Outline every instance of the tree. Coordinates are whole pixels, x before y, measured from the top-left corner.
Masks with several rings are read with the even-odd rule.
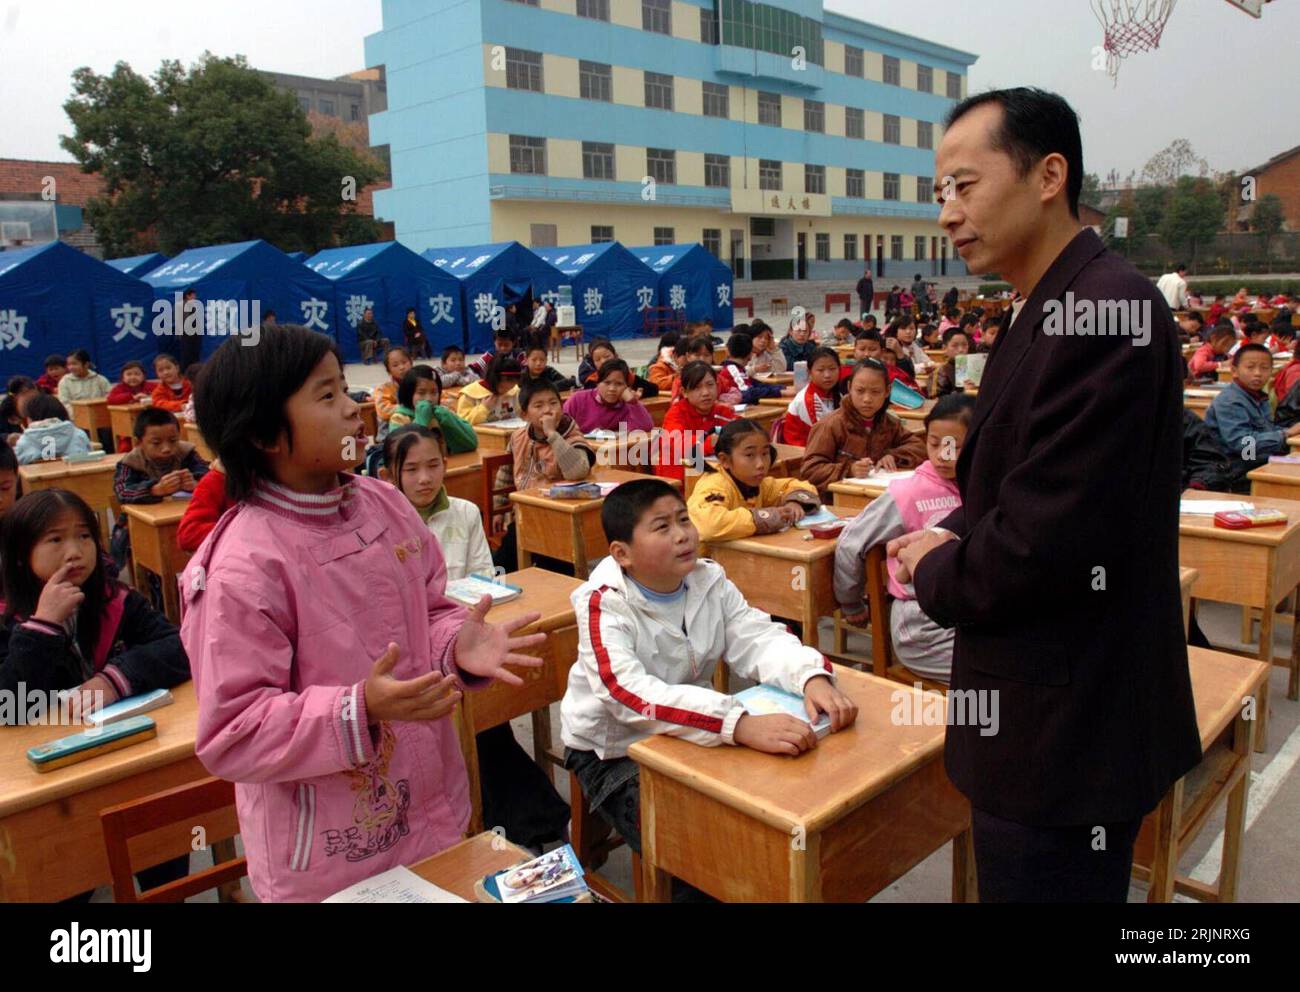
[[[1187,139],[1177,139],[1147,162],[1142,171],[1142,179],[1145,184],[1158,186],[1171,187],[1181,178],[1186,175],[1191,175],[1193,169],[1198,177],[1208,176],[1209,168],[1205,160],[1198,157]]]
[[[1211,242],[1220,229],[1223,216],[1223,204],[1216,186],[1208,179],[1185,176],[1178,180],[1170,194],[1159,228],[1160,237],[1174,252],[1193,260],[1198,246]]]
[[[1101,184],[1099,177],[1092,173],[1086,173],[1084,177],[1081,195],[1081,202],[1090,206],[1096,207],[1100,204]]]
[[[285,250],[313,251],[330,246],[376,240],[381,230],[373,220],[356,214],[353,196],[379,177],[381,169],[373,159],[356,154],[332,136],[316,138],[293,96],[276,90],[240,56],[222,59],[208,53],[186,71],[179,62],[165,61],[150,80],[120,61],[107,77],[82,67],[73,73],[74,96],[63,105],[75,132],[61,138],[62,147],[76,158],[84,172],[102,175],[107,194],[87,201],[86,214],[109,255],[157,249],[172,255],[190,247],[262,238]]]
[[[1264,237],[1264,257],[1269,258],[1272,238],[1281,231],[1284,223],[1284,213],[1282,201],[1277,194],[1267,194],[1256,201],[1250,220],[1252,230]]]

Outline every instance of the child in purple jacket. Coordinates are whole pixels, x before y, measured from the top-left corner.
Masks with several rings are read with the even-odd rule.
[[[546,638],[511,636],[538,613],[499,626],[485,623],[488,596],[468,611],[445,597],[446,569],[436,541],[402,493],[381,481],[346,474],[357,462],[365,440],[358,405],[349,398],[335,346],[328,337],[289,324],[266,331],[255,349],[230,340],[215,352],[196,402],[198,424],[222,461],[233,503],[184,571],[182,639],[192,663],[199,704],[196,755],[212,774],[236,783],[237,807],[253,888],[262,901],[315,901],[390,868],[414,863],[460,840],[470,812],[466,770],[449,716],[465,685],[478,688],[494,679],[523,684],[504,664],[536,668],[540,661],[514,653]]]

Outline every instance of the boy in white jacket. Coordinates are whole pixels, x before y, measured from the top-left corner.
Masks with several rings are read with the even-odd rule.
[[[742,745],[775,754],[797,755],[817,745],[810,724],[789,715],[750,715],[734,698],[711,687],[715,667],[723,657],[736,674],[803,695],[810,720],[827,713],[834,733],[855,721],[857,705],[835,687],[832,666],[817,650],[807,647],[767,615],[749,606],[718,563],[698,557],[699,537],[680,494],[663,480],[646,478],[621,485],[605,499],[601,519],[611,550],[572,597],[579,634],[579,650],[561,706],[565,766],[576,776],[592,808],[618,831],[633,850],[640,852],[639,783],[636,764],[626,755],[629,745],[652,734],[669,734],[707,746]]]

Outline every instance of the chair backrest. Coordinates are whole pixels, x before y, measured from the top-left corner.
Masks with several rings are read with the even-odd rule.
[[[485,533],[489,539],[505,532],[512,517],[508,495],[516,489],[513,474],[513,457],[509,451],[488,453],[484,452],[482,456],[482,466],[485,497],[483,501]]]
[[[205,843],[210,847],[214,842],[234,836],[238,831],[233,783],[213,777],[190,783],[103,810],[100,817],[113,884],[115,901],[122,903],[151,903],[180,902],[192,895],[238,880],[247,873],[246,859],[242,857],[216,864],[212,867],[136,895],[130,849],[131,840],[165,827],[183,825],[191,831],[196,824],[203,826]],[[234,823],[234,829],[220,829],[221,819]]]
[[[926,689],[945,691],[946,685],[916,674],[896,660],[893,655],[890,616],[892,598],[889,594],[886,549],[886,545],[878,545],[869,550],[866,562],[866,588],[869,603],[872,653],[872,673],[879,677],[886,678],[909,685],[919,682]]]

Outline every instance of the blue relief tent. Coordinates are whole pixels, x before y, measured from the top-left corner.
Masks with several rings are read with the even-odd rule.
[[[557,269],[517,242],[512,241],[484,245],[428,249],[421,255],[440,269],[456,277],[460,283],[466,333],[465,346],[470,352],[491,350],[493,346],[493,317],[497,307],[502,310],[511,303],[528,303],[556,289],[565,279]],[[531,309],[519,314],[525,324],[530,319]]]
[[[107,264],[125,274],[140,278],[168,261],[168,257],[158,252],[154,252],[145,254],[109,260]]]
[[[64,355],[78,347],[88,350],[96,367],[111,380],[117,379],[122,364],[131,359],[148,363],[159,351],[159,340],[151,331],[153,293],[146,284],[60,241],[0,253],[0,382],[14,375],[40,376],[45,356],[56,353]]]
[[[346,360],[357,361],[361,358],[355,330],[367,305],[373,307],[382,335],[395,345],[404,342],[403,327],[407,308],[415,307],[434,356],[449,344],[463,345],[463,316],[459,281],[433,264],[397,242],[379,243],[323,250],[306,261],[307,268],[328,280],[334,287],[334,303],[340,329],[340,345]]]
[[[259,321],[252,319],[257,312],[264,317],[268,309],[275,311],[278,324],[300,324],[339,340],[332,283],[263,240],[256,240],[187,250],[142,278],[153,288],[156,299],[175,303],[185,289],[193,288],[204,307],[204,338],[200,357],[206,358],[230,334]]]
[[[711,320],[716,331],[733,327],[732,305],[734,278],[731,269],[698,243],[675,245],[634,247],[627,249],[659,275],[658,305],[684,311],[687,321]]]
[[[627,338],[638,336],[643,333],[643,311],[657,304],[659,276],[617,241],[560,248],[533,248],[534,253],[561,271],[566,284],[571,286],[577,321],[584,329],[584,339],[590,341],[598,337]]]
[[[306,262],[309,256],[307,252],[303,251],[286,252],[289,258],[299,262]]]

